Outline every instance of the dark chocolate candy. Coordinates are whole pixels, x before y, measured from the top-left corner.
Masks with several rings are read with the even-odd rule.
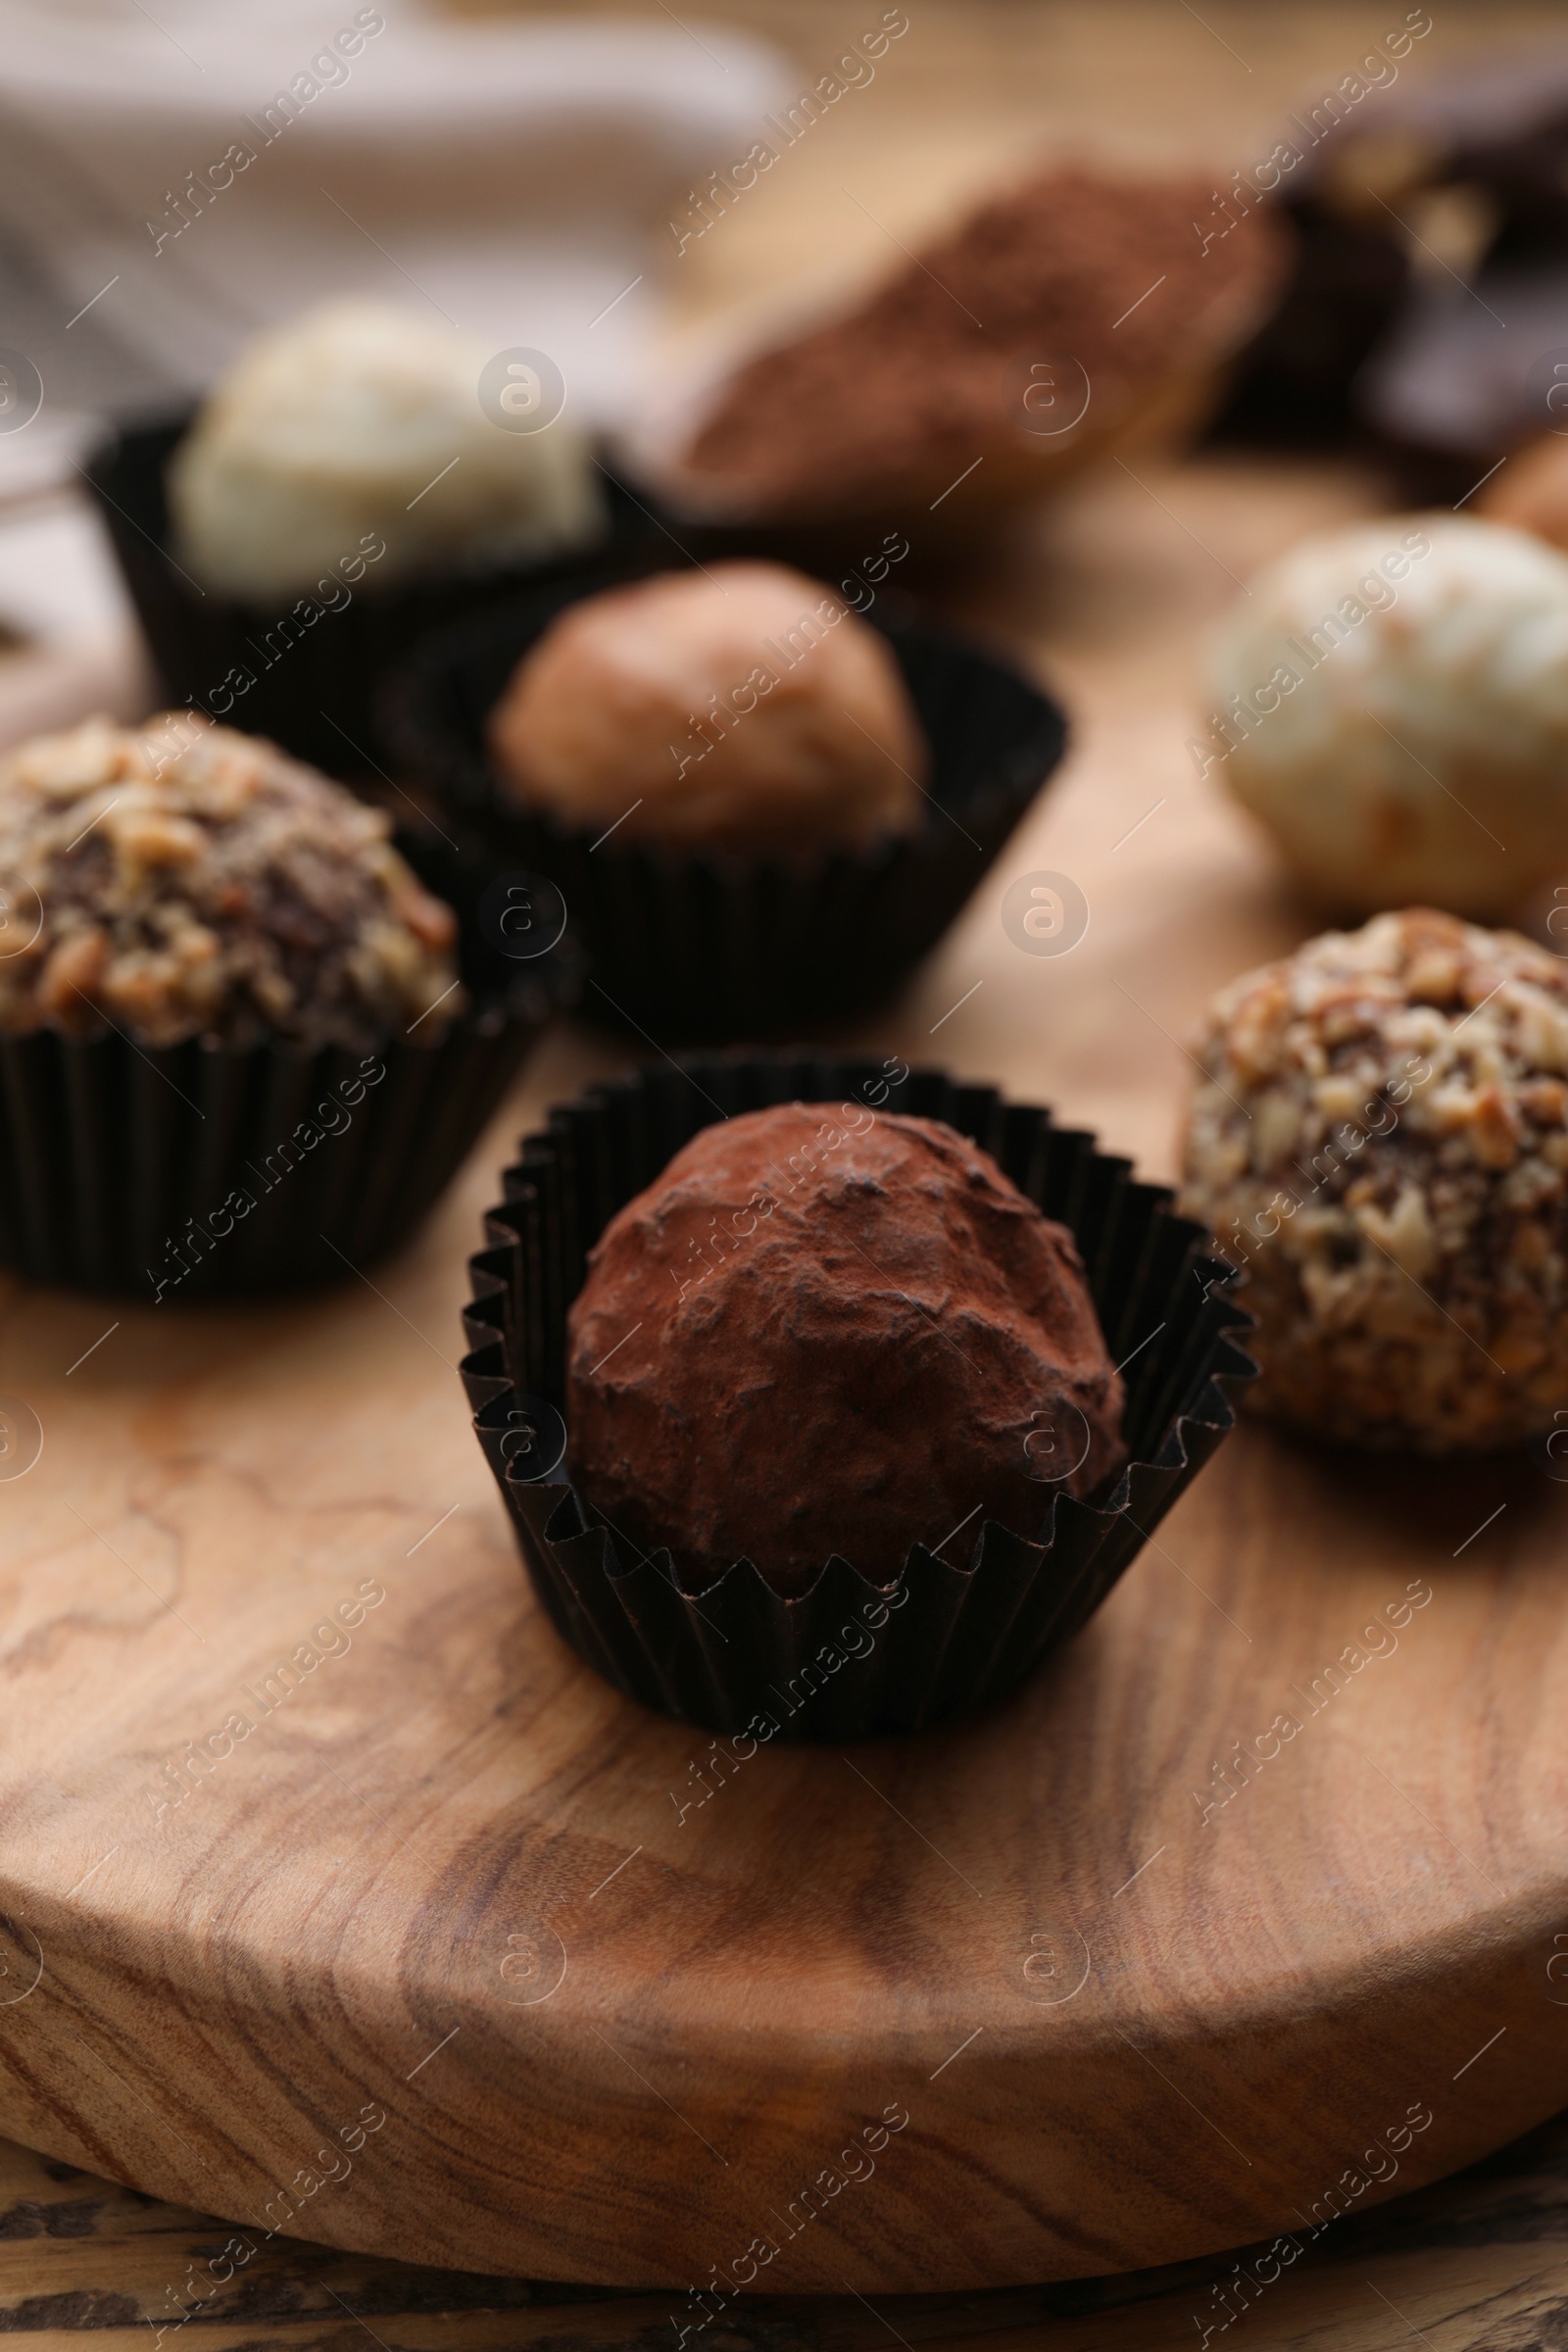
[[[1033,1534],[1045,1514],[1052,1479],[1079,1496],[1098,1491],[1123,1465],[1122,1398],[1071,1236],[1019,1194],[989,1155],[941,1123],[843,1106],[792,1103],[706,1127],[605,1230],[569,1320],[568,1412],[572,1470],[586,1498],[634,1545],[670,1548],[684,1583],[697,1591],[747,1555],[779,1592],[801,1591],[835,1554],[878,1584],[897,1577],[912,1544],[968,1549],[989,1518]]]

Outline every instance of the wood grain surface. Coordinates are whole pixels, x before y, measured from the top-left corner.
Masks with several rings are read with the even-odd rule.
[[[1568,2097],[1567,1867],[1568,1652],[1559,1596],[1568,1492],[1528,1466],[1411,1470],[1316,1453],[1248,1429],[1221,1453],[1078,1643],[996,1716],[906,1745],[754,1755],[714,1783],[707,1740],[624,1705],[560,1646],[529,1602],[455,1378],[463,1261],[517,1128],[626,1050],[605,1036],[560,1031],[416,1247],[315,1304],[172,1313],[7,1286],[0,1328],[0,1389],[38,1417],[42,1455],[1,1489],[8,1737],[0,1766],[0,1897],[12,1922],[0,2017],[0,2127],[35,2147],[244,2228],[478,2270],[667,2288],[692,2336],[728,2325],[738,2285],[872,2294],[1119,2272],[1290,2231],[1275,2294],[1327,2230],[1542,2120]],[[1114,471],[993,559],[962,610],[1022,628],[1079,721],[1073,760],[906,1000],[858,1036],[1054,1102],[1158,1174],[1168,1168],[1187,1065],[1179,1039],[1210,987],[1306,928],[1255,840],[1183,755],[1193,633],[1260,554],[1374,494],[1351,476],[1213,464],[1138,479]],[[1020,955],[998,916],[1006,883],[1036,869],[1071,873],[1091,902],[1089,935],[1058,959]]]
[[[876,2352],[891,2340],[927,2352],[979,2343],[996,2352],[1149,2352],[1184,2341],[1242,2342],[1250,2352],[1313,2352],[1327,2340],[1347,2352],[1402,2352],[1414,2338],[1438,2352],[1550,2352],[1568,2342],[1568,2119],[1560,2119],[1465,2174],[1345,2222],[1268,2287],[1241,2288],[1238,2275],[1254,2272],[1263,2249],[1241,2249],[1209,2262],[1066,2284],[959,2296],[754,2297],[710,2330],[716,2352]],[[280,2237],[245,2259],[229,2226],[0,2142],[0,2332],[60,2345],[88,2330],[101,2352],[152,2346],[160,2352],[345,2352],[368,2338],[390,2352],[679,2352],[679,2326],[666,2297],[621,2294],[372,2259]]]

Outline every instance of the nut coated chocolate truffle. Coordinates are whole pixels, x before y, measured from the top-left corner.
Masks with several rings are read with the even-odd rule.
[[[916,829],[930,755],[898,664],[885,639],[818,582],[778,564],[736,562],[652,579],[585,599],[561,614],[522,662],[492,716],[489,741],[510,799],[574,829],[616,828],[616,839],[784,853],[823,845],[856,846]]]
[[[1221,780],[1268,826],[1296,876],[1330,908],[1363,914],[1411,903],[1431,903],[1471,918],[1493,920],[1517,908],[1541,880],[1559,874],[1568,816],[1568,558],[1523,532],[1461,515],[1396,515],[1309,538],[1261,574],[1223,625],[1211,659],[1209,740],[1194,744],[1202,771]]]
[[[1126,1459],[1119,1430],[1123,1401],[1071,1236],[1019,1194],[986,1153],[938,1121],[795,1102],[707,1127],[606,1228],[568,1320],[568,1463],[584,1496],[631,1545],[670,1548],[683,1583],[698,1591],[745,1557],[782,1593],[802,1592],[835,1553],[879,1586],[896,1580],[915,1544],[964,1563],[989,1519],[1035,1539],[1058,1485],[1081,1496],[1101,1489]]]
[[[1523,938],[1420,909],[1382,915],[1352,934],[1330,933],[1231,984],[1214,1002],[1198,1047],[1204,1076],[1195,1089],[1186,1143],[1183,1207],[1211,1226],[1225,1254],[1248,1268],[1246,1302],[1260,1321],[1246,1345],[1263,1366],[1256,1404],[1284,1420],[1351,1446],[1437,1453],[1501,1447],[1546,1430],[1568,1398],[1568,963]]]
[[[95,718],[66,733],[25,743],[0,760],[0,886],[9,918],[0,964],[0,1034],[50,1028],[82,1035],[111,1025],[144,1046],[167,1047],[197,1035],[237,1048],[267,1039],[360,1050],[387,1030],[431,1044],[463,1004],[454,961],[455,916],[424,890],[391,844],[389,818],[268,743],[173,710],[134,730]]]

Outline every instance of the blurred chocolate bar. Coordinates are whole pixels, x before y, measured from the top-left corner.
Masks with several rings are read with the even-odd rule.
[[[1457,501],[1514,447],[1568,418],[1568,51],[1559,44],[1404,92],[1348,77],[1334,97],[1301,106],[1273,154],[1279,184],[1268,200],[1288,215],[1297,232],[1297,262],[1277,307],[1239,361],[1231,397],[1210,437],[1264,446],[1354,450],[1393,462],[1409,496]]]

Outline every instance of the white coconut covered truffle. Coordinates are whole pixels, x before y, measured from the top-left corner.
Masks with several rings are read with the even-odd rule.
[[[1203,1076],[1195,1089],[1185,1146],[1183,1206],[1213,1229],[1223,1253],[1248,1271],[1246,1301],[1259,1322],[1248,1345],[1262,1366],[1257,1408],[1348,1445],[1437,1453],[1501,1447],[1545,1431],[1568,1398],[1568,963],[1514,933],[1480,929],[1427,908],[1381,915],[1353,934],[1330,933],[1235,981],[1216,998],[1196,1047]]]
[[[1459,515],[1393,516],[1305,540],[1255,579],[1218,633],[1208,670],[1213,706],[1208,741],[1193,746],[1203,772],[1217,775],[1269,827],[1298,878],[1329,906],[1359,913],[1420,901],[1487,919],[1517,909],[1542,880],[1562,870],[1568,839],[1568,559],[1524,532]]]
[[[586,445],[562,419],[534,432],[511,432],[491,420],[479,404],[479,379],[490,354],[485,347],[393,303],[358,298],[328,303],[252,340],[208,401],[170,464],[168,488],[176,538],[186,564],[207,585],[234,597],[262,602],[308,591],[325,571],[353,558],[370,557],[368,588],[417,575],[538,558],[593,539],[603,527],[603,503]]]

